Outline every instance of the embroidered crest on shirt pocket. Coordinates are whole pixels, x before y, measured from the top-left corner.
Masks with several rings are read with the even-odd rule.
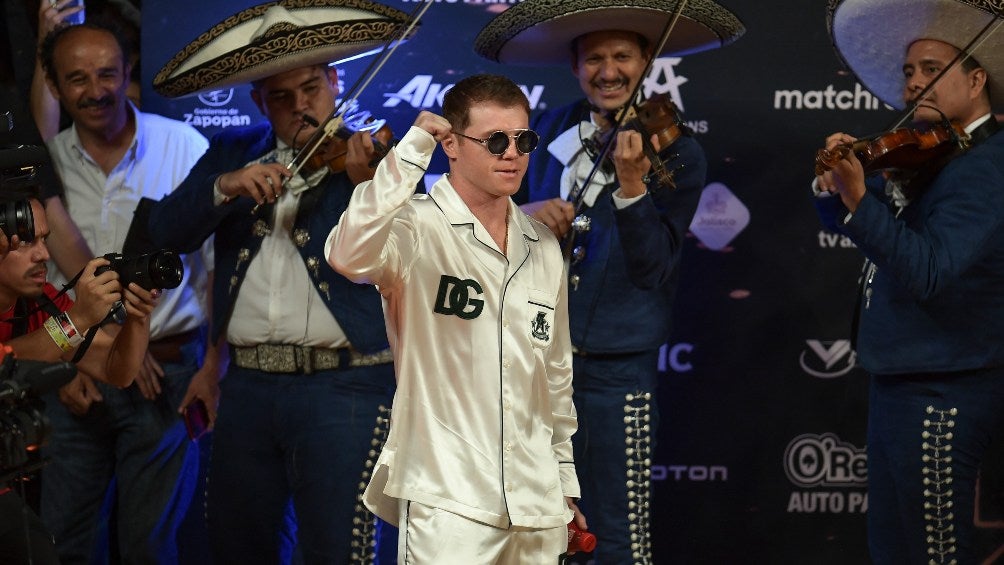
[[[553,302],[547,293],[531,290],[529,294],[527,311],[530,337],[535,346],[546,347],[550,345],[553,336],[554,310]]]

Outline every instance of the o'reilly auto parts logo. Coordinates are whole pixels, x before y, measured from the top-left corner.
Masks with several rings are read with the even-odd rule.
[[[796,489],[790,493],[786,511],[790,513],[815,514],[866,513],[868,504],[867,487],[867,457],[864,449],[844,441],[833,433],[799,435],[790,442],[785,450],[783,462],[785,474]]]

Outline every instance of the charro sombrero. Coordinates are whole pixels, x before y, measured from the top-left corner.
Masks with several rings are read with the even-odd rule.
[[[961,49],[970,43],[988,23],[997,18],[1004,18],[1004,4],[999,0],[830,0],[827,15],[828,28],[836,51],[862,84],[877,97],[894,108],[903,109],[905,104],[902,98],[905,81],[902,68],[907,49],[914,42],[921,39],[939,40]],[[991,95],[997,98],[992,104],[998,109],[1004,107],[1004,26],[973,50],[973,56],[987,72]]]
[[[411,20],[404,12],[367,0],[281,0],[248,8],[216,24],[175,55],[157,74],[153,81],[154,90],[165,96],[175,97],[242,84],[261,79],[292,69],[342,60],[376,49],[403,33]]]
[[[571,58],[570,47],[573,39],[589,32],[608,30],[635,31],[647,37],[655,45],[677,7],[677,0],[525,0],[500,13],[485,26],[475,40],[474,50],[481,56],[500,63],[526,65],[569,65]],[[690,0],[686,5],[667,43],[659,56],[689,54],[728,45],[743,35],[746,29],[734,14],[711,0]]]

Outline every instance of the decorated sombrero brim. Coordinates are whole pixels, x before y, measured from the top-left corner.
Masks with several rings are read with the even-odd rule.
[[[414,34],[414,28],[404,37],[400,36],[409,26],[409,16],[399,10],[367,0],[283,0],[259,5],[244,10],[213,26],[174,56],[154,77],[153,88],[166,97],[177,97],[247,83],[300,67],[339,61],[377,49],[396,39],[406,39]]]
[[[904,109],[903,92],[905,81],[902,69],[906,53],[911,44],[920,39],[939,40],[963,50],[989,23],[1004,16],[1004,5],[998,0],[830,0],[827,17],[829,31],[836,51],[863,86],[884,102],[897,109]],[[1004,99],[1004,25],[972,50],[972,56],[987,72],[991,94],[997,97],[994,108],[1000,108]]]
[[[479,55],[499,63],[525,65],[569,65],[571,58],[571,44],[575,38],[590,32],[609,30],[635,31],[643,35],[655,46],[677,7],[678,0],[637,0],[629,2],[622,0],[525,0],[510,7],[491,20],[481,31],[475,40],[474,49]],[[727,9],[709,0],[689,0],[659,56],[684,55],[729,45],[744,34],[745,28],[739,19]]]

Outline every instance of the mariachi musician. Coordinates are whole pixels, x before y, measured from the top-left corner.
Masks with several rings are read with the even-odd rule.
[[[875,563],[976,563],[974,509],[978,471],[988,444],[1000,433],[1004,415],[1004,214],[1004,137],[992,112],[1004,98],[1004,39],[1000,26],[1004,12],[1000,4],[979,0],[845,0],[831,3],[829,10],[830,31],[835,47],[859,80],[885,103],[912,111],[913,129],[896,130],[887,137],[916,131],[918,146],[931,157],[908,164],[896,154],[921,153],[908,146],[890,146],[888,154],[875,151],[877,140],[858,140],[843,132],[826,137],[823,162],[816,176],[817,206],[825,225],[849,237],[867,257],[857,318],[856,347],[861,365],[872,375],[867,439],[869,497],[868,524],[870,554]],[[895,173],[867,177],[873,169],[895,166]],[[941,144],[928,136],[945,131]]]
[[[541,135],[541,148],[531,155],[522,189],[513,199],[562,239],[569,254],[569,315],[573,348],[574,400],[579,416],[579,429],[573,437],[574,457],[582,491],[581,505],[597,538],[595,557],[598,563],[652,563],[649,531],[650,467],[659,418],[655,395],[659,349],[669,339],[671,306],[685,237],[705,182],[706,164],[703,150],[678,119],[671,101],[662,97],[659,108],[642,107],[633,121],[644,131],[616,127],[637,107],[640,83],[653,57],[692,53],[729,44],[745,33],[743,25],[731,12],[709,0],[689,1],[645,0],[629,2],[609,0],[572,0],[559,3],[527,0],[502,12],[479,33],[474,48],[483,57],[505,64],[570,66],[586,98],[537,116],[530,127]],[[676,133],[666,138],[645,128],[652,124]],[[641,120],[648,113],[670,119]],[[581,214],[575,225],[583,231],[570,232],[572,221]],[[656,160],[663,160],[661,170],[652,170]],[[681,8],[675,27],[668,25]]]
[[[215,234],[215,274],[212,333],[230,344],[230,367],[222,383],[208,479],[207,514],[211,549],[217,563],[285,563],[286,513],[290,502],[296,519],[295,538],[306,563],[345,563],[351,558],[369,560],[373,542],[373,517],[356,501],[378,452],[394,388],[394,375],[378,292],[372,286],[355,284],[333,271],[321,252],[326,236],[345,209],[355,184],[373,177],[374,142],[364,133],[349,137],[344,165],[336,172],[323,159],[319,167],[302,167],[296,175],[286,166],[315,131],[336,116],[337,70],[328,63],[380,47],[405,29],[411,18],[397,10],[364,0],[311,0],[263,4],[245,10],[209,29],[170,61],[154,80],[156,90],[171,97],[251,83],[250,96],[267,121],[250,127],[229,129],[213,138],[208,150],[177,190],[154,206],[149,220],[152,237],[157,246],[188,251]]]

